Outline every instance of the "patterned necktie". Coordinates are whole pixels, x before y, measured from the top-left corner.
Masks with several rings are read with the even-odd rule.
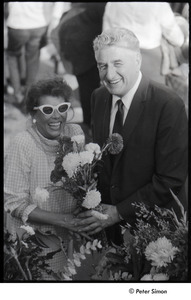
[[[123,103],[121,99],[120,98],[117,102],[118,106],[118,110],[115,117],[115,120],[113,128],[113,133],[117,133],[121,134],[122,133],[123,125],[123,115],[124,117]]]

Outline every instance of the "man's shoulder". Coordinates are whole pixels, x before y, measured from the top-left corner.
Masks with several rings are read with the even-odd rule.
[[[97,98],[105,96],[108,96],[106,97],[110,96],[110,94],[107,89],[103,86],[100,86],[100,87],[94,90],[93,92],[93,96]]]
[[[152,100],[150,101],[156,101],[159,105],[162,104],[168,104],[173,106],[175,105],[182,106],[184,105],[183,101],[175,91],[169,87],[164,84],[151,80],[149,82],[148,88],[148,92],[147,96]]]
[[[171,88],[164,84],[153,80],[150,80],[149,83],[149,88],[153,89],[156,92],[164,94],[167,94],[172,97],[177,97],[177,95]]]

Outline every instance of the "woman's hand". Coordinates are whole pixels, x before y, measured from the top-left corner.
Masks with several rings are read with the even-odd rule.
[[[59,222],[59,226],[63,227],[69,230],[76,232],[78,232],[78,228],[76,226],[76,221],[77,223],[80,219],[76,217],[72,214],[61,214],[59,218],[60,219]]]
[[[75,216],[72,214],[60,214],[43,210],[37,207],[29,214],[28,219],[31,223],[46,224],[62,227],[67,229],[72,232],[77,233],[81,234],[80,235],[84,236],[88,239],[90,239],[90,237],[84,233],[80,233],[79,231],[79,227],[75,224],[82,220],[76,216]]]
[[[80,239],[81,235],[82,236],[89,240],[93,240],[84,232],[81,232],[79,226],[78,227],[77,223],[82,220],[81,219],[72,214],[64,214],[63,217],[62,225],[59,225],[69,230],[71,235],[75,235],[75,237]]]
[[[108,215],[108,219],[101,219],[101,220],[92,215],[92,211],[90,210],[83,212],[82,212],[78,214],[76,219],[75,220],[75,225],[78,229],[78,233],[86,232],[87,234],[91,235],[99,232],[105,228],[110,226],[116,223],[120,222],[120,220],[118,212],[116,206],[103,204],[102,203],[103,213]]]
[[[46,224],[63,227],[73,231],[77,232],[78,228],[74,226],[75,222],[79,220],[72,214],[61,214],[43,210],[37,207],[29,214],[28,219],[31,223]]]

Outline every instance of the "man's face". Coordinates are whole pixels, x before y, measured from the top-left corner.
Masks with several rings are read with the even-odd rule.
[[[101,81],[111,94],[121,97],[128,93],[128,91],[132,88],[136,81],[138,77],[141,64],[141,56],[138,52],[128,49],[123,46],[119,45],[113,45],[111,46],[107,46],[97,51],[95,55]]]

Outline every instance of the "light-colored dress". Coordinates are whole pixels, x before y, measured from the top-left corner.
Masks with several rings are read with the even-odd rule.
[[[70,213],[75,209],[76,201],[65,191],[61,189],[51,192],[47,201],[38,203],[34,196],[36,187],[46,188],[51,183],[50,178],[51,171],[54,169],[54,163],[58,147],[58,141],[46,139],[37,131],[34,125],[32,127],[16,135],[8,147],[5,158],[4,184],[5,182],[4,193],[5,201],[4,205],[7,212],[7,229],[14,235],[16,229],[25,223],[35,228],[38,228],[44,232],[49,231],[60,236],[63,240],[66,247],[68,243],[68,231],[60,227],[49,225],[34,225],[27,222],[28,216],[36,207],[38,207],[44,210],[64,214]],[[58,252],[50,262],[50,266],[54,272],[62,271],[64,266],[65,259],[62,252]],[[69,137],[80,134],[84,134],[80,126],[76,124],[66,124],[64,130],[64,134]]]

